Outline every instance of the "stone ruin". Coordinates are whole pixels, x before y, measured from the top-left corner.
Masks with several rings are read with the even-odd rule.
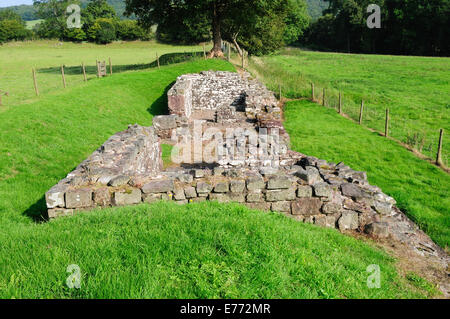
[[[97,208],[139,204],[165,200],[183,204],[208,200],[241,203],[253,209],[279,212],[297,220],[344,231],[353,230],[381,238],[389,237],[406,244],[420,254],[437,255],[442,251],[398,209],[393,198],[384,194],[380,188],[369,184],[365,172],[356,171],[342,163],[337,164],[289,150],[289,136],[283,127],[281,107],[272,92],[248,74],[241,75],[230,72],[209,72],[180,76],[168,93],[168,103],[169,115],[154,116],[153,127],[129,126],[127,130],[116,134],[109,139],[65,178],[47,192],[45,196],[49,218],[71,215],[77,212]],[[161,143],[191,147],[189,160],[164,169],[161,157]],[[212,148],[213,160],[207,161],[203,159],[204,134],[212,130],[211,136],[219,136]]]

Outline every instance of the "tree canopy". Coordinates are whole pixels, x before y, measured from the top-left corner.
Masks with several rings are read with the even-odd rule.
[[[301,35],[308,22],[305,0],[274,0],[270,1],[262,0],[126,0],[126,14],[135,14],[141,23],[148,26],[158,25],[157,34],[161,40],[174,41],[186,41],[196,42],[208,40],[212,38],[214,45],[209,57],[222,56],[221,45],[222,38],[235,43],[237,47],[242,46],[251,53],[268,53],[284,44],[285,40],[289,41]]]

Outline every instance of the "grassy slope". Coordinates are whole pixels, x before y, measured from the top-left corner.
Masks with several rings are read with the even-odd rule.
[[[291,136],[292,148],[300,152],[336,162],[343,161],[354,169],[368,172],[369,181],[373,184],[381,187],[383,191],[394,197],[398,202],[398,206],[405,211],[412,218],[439,244],[443,247],[450,246],[450,176],[439,169],[416,157],[396,143],[369,131],[340,116],[332,109],[324,108],[310,102],[303,101],[289,102],[285,110],[286,121],[285,126]]]
[[[112,209],[100,212],[90,212],[46,223],[34,223],[29,215],[39,214],[45,208],[43,193],[72,169],[112,134],[125,128],[128,123],[151,124],[151,114],[161,113],[166,103],[165,90],[180,74],[208,69],[232,70],[231,65],[221,61],[197,61],[140,73],[117,74],[110,78],[91,81],[84,85],[41,97],[37,102],[8,109],[0,114],[0,226],[0,297],[288,297],[421,297],[428,292],[420,289],[420,293],[395,272],[392,259],[365,243],[342,235],[335,231],[298,223],[276,215],[251,212],[237,206],[220,206],[216,204],[192,205],[183,208],[168,204]],[[80,265],[83,277],[81,290],[68,290],[64,284],[68,274],[65,270],[70,263]],[[365,270],[368,264],[379,264],[382,271],[382,289],[368,289],[365,283],[368,275]]]
[[[31,71],[34,66],[37,71],[37,78],[39,90],[41,95],[63,90],[60,66],[65,65],[65,71],[67,86],[72,87],[77,86],[83,83],[83,77],[80,65],[84,62],[87,67],[87,73],[88,80],[96,78],[96,60],[107,61],[110,56],[113,64],[113,72],[116,73],[125,70],[141,70],[156,60],[156,52],[160,56],[168,53],[202,51],[202,46],[174,46],[151,42],[117,42],[107,45],[100,45],[89,43],[78,44],[74,43],[49,40],[41,40],[29,42],[11,42],[0,46],[0,90],[8,91],[11,96],[3,98],[5,107],[0,107],[0,113],[7,107],[39,100],[35,95]]]
[[[407,143],[407,136],[413,137],[416,132],[419,138],[411,138],[409,143],[420,149],[420,140],[424,138],[422,152],[435,159],[440,127],[450,132],[450,58],[435,58],[344,54],[301,51],[297,49],[287,49],[280,54],[263,58],[261,63],[252,63],[252,67],[257,70],[275,92],[280,82],[283,86],[283,94],[288,97],[311,96],[310,81],[316,84],[316,97],[322,96],[322,88],[327,87],[327,99],[332,107],[338,105],[338,91],[342,90],[344,98],[344,112],[350,115],[356,121],[359,117],[359,108],[362,98],[365,102],[364,125],[384,132],[385,109],[389,107],[391,116],[390,135]],[[444,162],[449,163],[450,145],[447,138],[443,150]]]

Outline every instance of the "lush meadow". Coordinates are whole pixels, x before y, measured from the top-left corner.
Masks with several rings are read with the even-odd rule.
[[[311,97],[311,83],[315,83],[315,98],[322,104],[323,87],[325,90],[325,101],[327,106],[338,108],[339,92],[342,93],[343,112],[355,120],[359,120],[360,104],[364,100],[363,125],[384,133],[386,108],[390,110],[390,135],[421,152],[431,158],[435,159],[437,150],[440,128],[450,133],[450,58],[409,57],[399,56],[364,55],[305,51],[288,47],[279,54],[260,58],[251,58],[250,69],[268,84],[274,91],[278,92],[278,85],[282,85],[283,96],[290,98]],[[444,136],[443,161],[449,166],[450,144],[448,136]]]
[[[44,95],[58,91],[64,90],[61,72],[61,65],[64,65],[67,88],[82,85],[84,81],[81,64],[85,63],[88,81],[96,78],[96,60],[103,61],[108,65],[110,57],[113,65],[113,73],[118,73],[126,71],[136,71],[156,66],[156,54],[160,57],[170,53],[170,58],[175,58],[180,54],[191,54],[195,52],[200,54],[204,49],[200,46],[177,46],[161,44],[154,41],[146,42],[141,41],[129,42],[116,42],[106,45],[98,45],[91,43],[74,43],[49,40],[38,40],[40,41],[16,42],[7,43],[0,46],[0,90],[9,92],[10,97],[3,97],[4,106],[0,108],[0,113],[6,107],[38,101],[35,93],[32,75],[32,68],[36,68],[36,76],[40,95]],[[162,63],[171,61],[163,60]],[[109,73],[109,65],[107,69]]]

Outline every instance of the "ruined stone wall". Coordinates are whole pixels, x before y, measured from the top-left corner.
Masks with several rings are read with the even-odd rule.
[[[111,200],[106,193],[98,190],[102,186],[120,186],[127,183],[132,176],[145,176],[149,178],[157,175],[162,169],[161,151],[160,140],[152,127],[143,127],[136,125],[130,127],[125,131],[117,133],[110,138],[86,160],[46,193],[46,201],[49,212],[49,217],[54,217],[63,211],[60,209],[77,209],[91,207],[98,205],[105,206],[112,204]]]
[[[189,118],[193,110],[211,110],[215,111],[222,108],[232,106],[235,110],[242,111],[254,109],[260,110],[265,106],[276,107],[278,103],[272,92],[268,91],[261,83],[256,80],[250,78],[249,73],[243,78],[238,73],[228,72],[216,72],[206,71],[199,74],[189,74],[178,77],[177,82],[168,92],[169,110],[171,114],[175,114]]]

